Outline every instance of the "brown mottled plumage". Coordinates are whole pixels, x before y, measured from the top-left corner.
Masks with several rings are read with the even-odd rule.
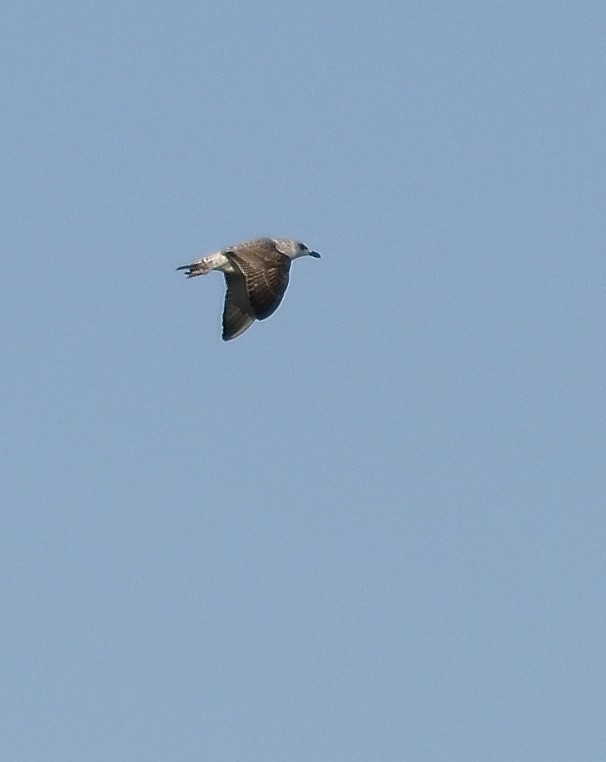
[[[227,289],[223,314],[223,339],[227,341],[239,336],[256,320],[262,320],[270,316],[279,306],[288,284],[291,260],[306,255],[321,256],[300,242],[289,239],[269,238],[261,238],[248,241],[232,246],[177,269],[186,271],[188,277],[205,274],[215,269],[223,271],[225,276]]]

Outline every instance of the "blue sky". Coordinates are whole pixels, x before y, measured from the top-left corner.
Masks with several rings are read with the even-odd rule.
[[[2,356],[1,666],[3,759],[29,760],[420,761],[602,760],[605,741],[605,347],[606,10],[597,2],[150,3],[8,2],[1,17],[2,110]],[[227,345],[219,338],[224,283],[220,274],[188,281],[173,268],[240,239],[267,234],[300,238],[324,255],[294,262],[290,289],[276,314]]]

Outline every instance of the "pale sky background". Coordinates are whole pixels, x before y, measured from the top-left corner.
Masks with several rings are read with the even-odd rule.
[[[13,761],[414,762],[578,761],[606,759],[606,298],[606,5],[602,2],[85,2],[4,2],[0,19],[2,87],[1,233],[2,257],[1,486],[0,759]],[[227,345],[220,340],[223,276],[186,280],[174,267],[238,240],[265,234],[301,238],[324,257],[295,261],[287,297],[274,316]]]

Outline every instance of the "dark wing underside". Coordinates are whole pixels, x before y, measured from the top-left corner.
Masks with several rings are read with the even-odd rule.
[[[268,317],[276,310],[282,299],[288,284],[291,260],[276,249],[272,239],[261,239],[253,243],[225,252],[233,267],[233,272],[225,274],[227,290],[223,315],[223,339],[227,341],[241,335],[256,319],[262,320]]]
[[[254,249],[235,250],[227,254],[237,270],[241,272],[244,279],[249,302],[256,319],[262,320],[270,316],[278,307],[282,299],[288,284],[291,260],[276,249],[272,243],[266,243]]]
[[[231,274],[225,273],[226,287],[227,287],[223,315],[223,331],[222,338],[226,341],[233,339],[242,334],[255,321],[255,315],[249,300],[244,276],[240,274]]]

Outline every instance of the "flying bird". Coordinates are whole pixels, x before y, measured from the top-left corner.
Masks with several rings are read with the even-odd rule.
[[[249,328],[255,320],[262,320],[270,316],[279,306],[288,284],[291,260],[307,255],[320,259],[320,254],[311,250],[304,244],[296,240],[264,237],[239,243],[178,268],[185,271],[188,278],[206,274],[213,270],[223,271],[226,282],[226,294],[222,321],[223,329],[222,338],[226,341],[236,338]]]

